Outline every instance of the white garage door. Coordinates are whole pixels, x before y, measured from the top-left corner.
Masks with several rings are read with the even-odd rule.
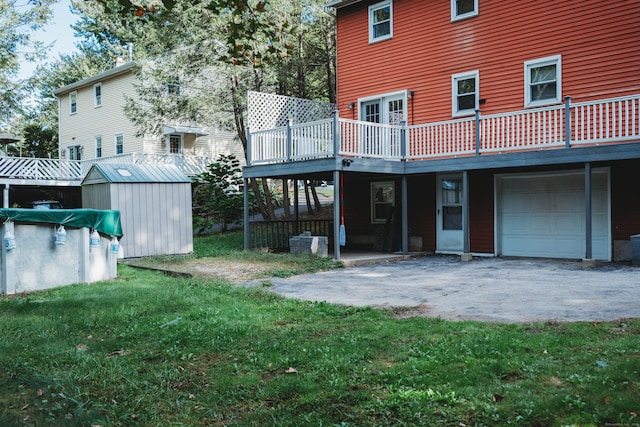
[[[505,256],[519,256],[580,259],[585,258],[585,214],[584,173],[569,173],[555,175],[541,174],[522,176],[501,176],[498,181],[498,236],[499,252]],[[610,260],[609,206],[608,187],[608,170],[593,170],[592,175],[592,220],[593,258],[601,260]]]

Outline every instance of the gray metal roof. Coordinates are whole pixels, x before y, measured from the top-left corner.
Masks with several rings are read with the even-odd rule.
[[[84,179],[82,184],[113,183],[191,183],[192,181],[181,171],[174,165],[127,164],[103,163],[95,163],[91,168],[89,172]]]

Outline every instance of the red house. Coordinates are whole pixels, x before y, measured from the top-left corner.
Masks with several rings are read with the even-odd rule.
[[[640,232],[640,2],[624,0],[595,1],[485,0],[388,0],[378,1],[334,0],[328,5],[335,8],[337,23],[337,115],[297,120],[285,104],[266,107],[259,100],[250,105],[250,116],[259,117],[264,110],[289,120],[290,125],[277,120],[250,128],[249,162],[243,173],[244,178],[328,179],[337,183],[331,240],[339,242],[343,208],[347,237],[343,250],[356,246],[404,252],[410,249],[469,255],[516,256],[606,260],[625,260],[631,257],[630,236]],[[245,244],[250,245],[250,226],[247,221]],[[340,245],[334,245],[336,258],[340,257]]]

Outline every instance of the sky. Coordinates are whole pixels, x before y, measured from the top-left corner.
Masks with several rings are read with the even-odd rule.
[[[58,58],[60,53],[71,53],[75,51],[73,31],[70,26],[76,22],[77,17],[70,12],[70,0],[60,0],[54,5],[53,12],[53,16],[47,26],[34,33],[33,38],[48,43],[53,43],[52,47],[48,52],[47,57],[47,61],[52,61]],[[28,78],[36,68],[35,64],[23,61],[20,68],[19,78],[24,79]]]

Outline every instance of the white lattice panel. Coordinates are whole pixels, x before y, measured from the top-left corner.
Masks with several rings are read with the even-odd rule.
[[[335,104],[324,102],[251,91],[248,91],[248,124],[251,131],[256,131],[270,129],[285,126],[290,119],[293,124],[298,124],[330,118],[332,113],[336,108]]]

